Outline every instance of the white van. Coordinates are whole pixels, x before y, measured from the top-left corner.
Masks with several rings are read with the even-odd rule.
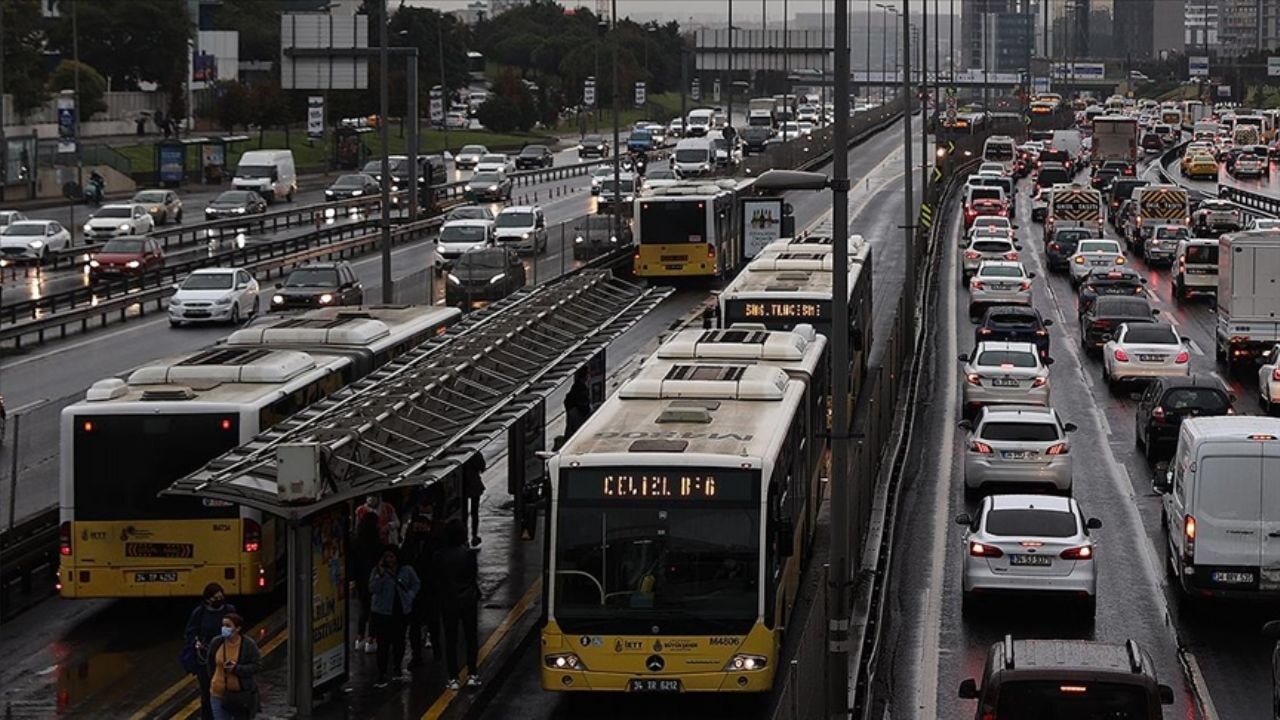
[[[704,137],[684,138],[678,142],[672,155],[671,166],[683,177],[691,177],[709,174],[714,167],[714,160],[712,156],[713,149],[711,139]]]
[[[713,128],[716,112],[714,109],[706,108],[700,108],[689,112],[687,118],[685,134],[686,137],[699,137],[707,135]]]
[[[1177,449],[1164,480],[1154,486],[1162,495],[1166,557],[1175,586],[1188,595],[1280,601],[1280,419],[1255,416],[1225,416],[1184,419],[1180,428]]]
[[[239,190],[253,190],[270,202],[281,200],[292,201],[294,194],[297,190],[297,177],[293,155],[290,150],[252,150],[244,153],[241,157],[232,182],[232,188]]]
[[[1012,137],[1000,135],[992,135],[984,143],[982,159],[987,162],[1000,163],[1004,175],[1011,175],[1017,155],[1016,143]]]
[[[1176,250],[1172,268],[1175,301],[1187,300],[1195,293],[1216,293],[1218,284],[1219,254],[1219,240],[1215,238],[1187,238],[1180,241]]]

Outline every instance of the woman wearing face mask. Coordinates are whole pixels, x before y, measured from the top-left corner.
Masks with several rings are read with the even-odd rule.
[[[209,646],[208,668],[211,678],[210,690],[212,711],[214,720],[248,720],[254,716],[258,703],[257,690],[254,676],[261,661],[260,651],[253,639],[242,635],[244,623],[242,616],[232,613],[223,618],[220,634]]]
[[[401,565],[397,548],[387,547],[378,566],[373,570],[369,582],[372,615],[371,622],[377,644],[376,657],[379,677],[375,682],[376,689],[386,687],[390,680],[401,676],[405,644],[406,619],[411,614],[416,596],[421,588],[420,579],[411,565]]]
[[[219,636],[224,616],[236,612],[235,607],[226,601],[223,589],[218,583],[210,583],[204,588],[201,604],[194,609],[189,618],[184,632],[185,642],[182,658],[184,669],[197,676],[201,697],[201,720],[214,720],[210,700],[210,687],[211,677],[207,665],[208,649],[213,640]]]

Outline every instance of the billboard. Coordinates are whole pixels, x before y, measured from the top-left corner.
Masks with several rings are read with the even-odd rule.
[[[780,239],[782,235],[783,219],[783,197],[744,200],[742,205],[744,222],[743,227],[744,253],[747,258],[752,258],[771,243]]]
[[[1275,56],[1267,57],[1267,73],[1269,77],[1273,77],[1280,76],[1280,57]]]
[[[308,136],[315,138],[323,137],[325,121],[324,100],[324,96],[308,96],[307,130]]]
[[[1188,75],[1191,77],[1207,77],[1209,73],[1209,56],[1189,56],[1188,61]]]
[[[368,59],[350,51],[368,48],[369,24],[367,15],[331,15],[327,13],[282,13],[281,18],[281,88],[286,89],[320,90],[368,89]],[[297,55],[293,51],[303,51],[307,55]],[[326,51],[337,51],[326,55]]]
[[[340,682],[347,675],[347,630],[346,523],[345,508],[340,505],[315,515],[311,525],[312,599],[312,629],[313,687],[319,687],[332,682]]]
[[[1083,80],[1100,80],[1105,79],[1105,63],[1073,62],[1061,62],[1051,64],[1051,75],[1056,78]]]

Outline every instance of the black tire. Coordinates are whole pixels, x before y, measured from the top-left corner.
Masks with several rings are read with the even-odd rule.
[[[1156,450],[1156,443],[1151,440],[1148,432],[1148,436],[1143,444],[1143,456],[1149,466],[1154,467],[1158,457]]]
[[[239,325],[241,320],[240,316],[240,312],[238,303],[233,304],[230,317],[230,325]]]
[[[966,502],[977,502],[981,501],[983,494],[981,488],[972,488],[966,483],[963,487],[963,497]]]
[[[970,618],[974,617],[979,613],[980,609],[976,599],[969,593],[962,592],[961,612],[963,618]]]
[[[256,318],[260,313],[260,297],[256,295],[252,306],[251,317]]]
[[[182,224],[183,218],[183,214],[181,210],[179,210],[175,217],[175,224]]]
[[[177,328],[181,327],[182,323],[178,320],[170,319],[169,323],[172,328]]]

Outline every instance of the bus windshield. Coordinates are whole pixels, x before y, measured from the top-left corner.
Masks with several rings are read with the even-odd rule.
[[[1009,161],[1014,159],[1015,150],[1012,143],[1002,143],[992,142],[987,144],[984,154],[984,159],[992,161]]]
[[[650,201],[641,203],[639,226],[642,244],[677,243],[699,243],[712,242],[714,238],[707,226],[706,201],[702,200],[660,202]]]
[[[109,416],[99,415],[78,416],[74,421],[73,460],[75,509],[77,521],[172,519],[238,516],[238,508],[231,504],[208,506],[199,498],[157,495],[175,481],[198,469],[208,461],[239,445],[239,418],[233,413],[216,414],[128,415]]]
[[[745,633],[758,617],[760,512],[754,472],[715,469],[707,470],[645,468],[646,474],[627,475],[622,485],[619,476],[603,469],[571,471],[563,477],[555,553],[555,618],[565,631],[573,633],[604,630],[624,634],[648,634],[656,623],[669,634]],[[710,491],[704,482],[713,477]],[[695,477],[698,487],[687,483]]]

